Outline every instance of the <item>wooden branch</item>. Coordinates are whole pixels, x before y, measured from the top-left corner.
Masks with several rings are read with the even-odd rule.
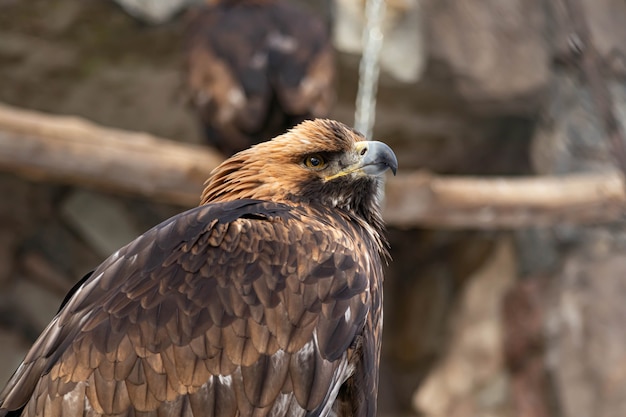
[[[142,133],[133,133],[111,128],[106,128],[76,117],[52,116],[41,113],[16,109],[0,104],[0,170],[16,173],[32,180],[41,180],[85,186],[135,195],[188,207],[198,204],[203,182],[223,158],[206,147],[183,144]]]
[[[387,223],[398,226],[423,226],[443,228],[508,229],[532,226],[549,226],[559,224],[583,224],[612,222],[621,218],[626,206],[623,177],[617,173],[574,175],[559,177],[482,178],[462,177],[440,177],[420,172],[391,178],[385,191],[387,202],[384,213]]]
[[[204,182],[213,168],[221,162],[221,157],[209,149],[159,138],[149,135],[101,127],[78,118],[47,115],[0,105],[0,170],[19,174],[32,180],[58,182],[135,195],[185,207],[196,206]],[[622,215],[626,201],[623,178],[616,173],[557,177],[506,178],[460,178],[440,177],[418,172],[388,178],[384,214],[388,224],[400,227],[430,227],[494,229],[553,225],[559,223],[602,223],[618,220]]]

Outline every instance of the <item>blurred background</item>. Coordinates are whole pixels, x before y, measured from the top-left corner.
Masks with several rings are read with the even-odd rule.
[[[391,145],[400,159],[399,177],[390,179],[386,213],[393,261],[387,268],[385,286],[385,321],[379,414],[383,416],[626,416],[626,232],[623,219],[624,187],[618,170],[626,108],[626,2],[618,0],[387,0],[381,29],[384,40],[373,137]],[[99,149],[79,159],[70,152],[33,171],[20,166],[45,160],[55,146],[51,132],[36,123],[50,116],[73,115],[110,128],[150,133],[211,159],[207,169],[239,147],[270,136],[307,117],[330,117],[353,125],[359,78],[361,32],[366,21],[363,0],[289,1],[276,8],[273,1],[254,2],[272,18],[268,20],[245,13],[235,17],[192,0],[28,0],[0,0],[0,384],[7,380],[43,327],[51,320],[68,288],[116,249],[164,219],[193,205],[193,199],[150,198],[150,191],[120,193],[120,179],[108,185],[81,179],[80,164],[95,166]],[[138,171],[160,171],[160,166],[144,166],[141,155],[125,163]],[[111,131],[100,130],[90,138],[107,150]],[[121,160],[132,138],[117,133]],[[57,175],[59,170],[77,168],[73,176]],[[248,40],[267,40],[267,44],[248,46]],[[76,141],[88,139],[75,129]],[[533,182],[521,189],[517,180]],[[469,200],[473,211],[463,211]]]

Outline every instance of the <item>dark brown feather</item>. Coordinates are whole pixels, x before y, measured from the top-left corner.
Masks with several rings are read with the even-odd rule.
[[[334,56],[327,25],[311,11],[303,9],[289,0],[274,0],[268,1],[248,0],[228,1],[215,1],[191,12],[186,34],[187,49],[186,82],[191,101],[202,121],[208,142],[228,156],[261,141],[270,139],[303,120],[318,117],[327,117],[334,100]]]
[[[345,182],[322,185],[329,194],[311,201],[312,181],[298,164],[310,149],[323,148],[327,152],[348,152],[357,134],[334,121],[303,124],[308,139],[289,142],[290,134],[277,138],[275,147],[265,143],[226,161],[216,172],[203,195],[205,204],[163,222],[112,255],[79,284],[33,346],[0,396],[0,416],[62,417],[99,416],[184,417],[236,417],[242,415],[260,417],[328,417],[332,411],[344,410],[337,417],[375,417],[380,350],[382,270],[379,256],[384,253],[382,225],[376,202],[352,212],[323,204],[338,196]],[[272,179],[260,190],[252,190],[239,179],[263,176]],[[378,182],[357,178],[357,188],[373,196]],[[282,165],[268,163],[262,173],[254,156],[281,161]],[[250,199],[249,192],[269,194],[273,200]],[[283,177],[288,189],[275,180]],[[307,194],[290,194],[304,188]]]

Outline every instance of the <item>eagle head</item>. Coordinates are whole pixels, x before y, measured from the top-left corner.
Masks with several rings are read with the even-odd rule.
[[[382,174],[389,169],[395,174],[397,169],[397,159],[390,147],[379,141],[368,141],[358,132],[337,121],[322,119],[317,119],[304,122],[270,141],[258,144],[229,158],[214,170],[202,195],[202,204],[246,198],[266,200],[296,205],[307,205],[322,209],[334,209],[374,226],[382,226],[379,204]]]

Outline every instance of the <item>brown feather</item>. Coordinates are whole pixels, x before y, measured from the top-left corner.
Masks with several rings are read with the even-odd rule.
[[[160,404],[156,411],[156,417],[169,417],[173,416],[186,417],[194,417],[190,406],[189,401],[187,396],[182,396],[177,398],[174,401],[164,402]]]
[[[154,398],[158,402],[170,401],[178,396],[172,391],[172,390],[168,383],[169,376],[164,366],[162,372],[157,370],[146,361],[148,360],[143,360],[143,376],[149,392]],[[161,358],[161,355],[153,355],[154,357]],[[152,410],[153,406],[148,409]]]
[[[274,401],[280,392],[288,373],[290,356],[281,352],[277,352],[272,355],[262,355],[253,365],[242,367],[241,372],[243,381],[244,391],[250,403],[256,407],[262,408],[269,407]]]
[[[158,400],[149,388],[159,379],[150,381],[150,386],[146,383],[135,384],[128,380],[126,382],[126,386],[129,394],[129,398],[132,404],[132,406],[135,410],[145,412],[155,410],[164,400]],[[141,379],[146,377],[144,375]],[[164,395],[163,398],[168,397]],[[90,398],[90,404],[92,401]],[[140,365],[141,361],[139,361]]]
[[[0,397],[0,417],[24,407],[23,416],[70,417],[115,415],[119,417],[234,417],[239,416],[304,417],[307,412],[322,417],[328,417],[332,410],[349,410],[359,417],[374,417],[380,349],[382,268],[380,258],[385,252],[379,208],[374,198],[379,180],[356,176],[349,181],[324,182],[321,171],[307,169],[302,162],[311,152],[337,158],[353,158],[362,136],[334,121],[308,122],[280,137],[234,156],[216,169],[203,194],[203,205],[165,221],[114,254],[86,277],[33,346]],[[333,207],[332,200],[342,201],[360,190],[365,193],[353,208]]]
[[[332,380],[332,375],[336,368],[335,364],[322,358],[311,340],[311,346],[304,347],[302,350],[291,356],[289,376],[290,375],[293,391],[299,403],[307,410],[312,410],[318,407],[327,394]]]
[[[42,417],[55,417],[59,416],[62,410],[62,400],[60,397],[54,398],[46,397],[44,401]]]
[[[205,128],[207,140],[228,156],[261,141],[268,140],[305,119],[328,116],[335,97],[334,81],[335,75],[334,55],[327,26],[313,13],[288,0],[259,1],[255,0],[238,0],[237,2],[219,1],[197,8],[190,13],[186,35],[186,85],[190,100]]]
[[[86,391],[85,392],[86,382],[80,382],[82,383],[73,384],[73,387],[71,395],[65,397],[61,403],[61,407],[60,416],[83,416],[84,411]],[[54,417],[59,417],[58,415]]]

